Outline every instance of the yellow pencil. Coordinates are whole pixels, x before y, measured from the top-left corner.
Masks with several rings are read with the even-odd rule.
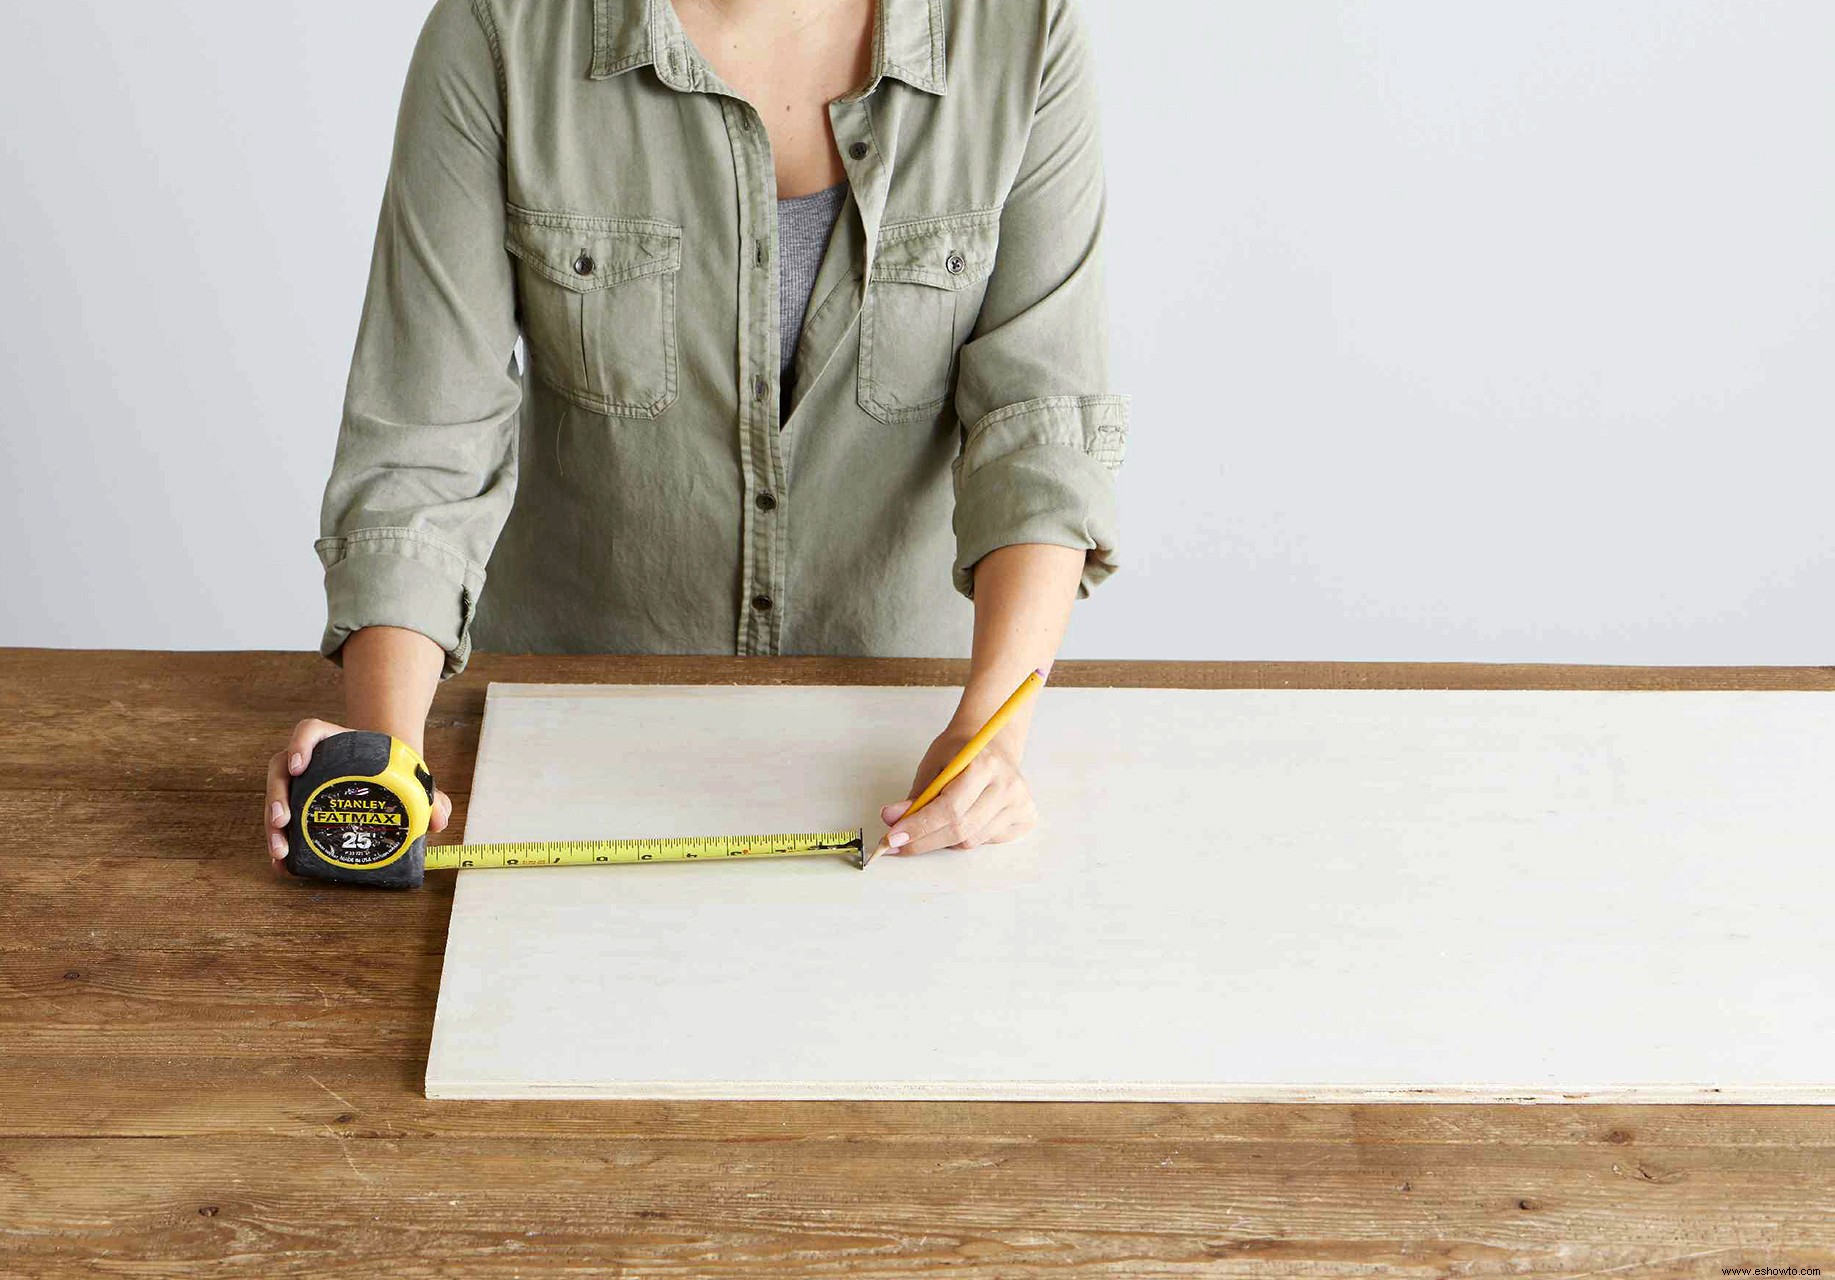
[[[1048,668],[1039,668],[1028,674],[1014,691],[914,800],[899,821],[917,812],[934,799],[986,746],[1011,718],[1044,684]],[[887,847],[883,834],[862,865],[863,869]]]

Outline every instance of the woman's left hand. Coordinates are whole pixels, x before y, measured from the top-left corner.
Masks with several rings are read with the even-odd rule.
[[[1038,814],[1019,766],[1019,750],[998,735],[932,800],[907,821],[900,821],[910,804],[974,734],[951,729],[938,736],[927,749],[906,799],[882,807],[882,818],[889,826],[887,837],[891,854],[917,854],[944,848],[971,849],[985,843],[1000,843],[1018,838],[1034,826]]]

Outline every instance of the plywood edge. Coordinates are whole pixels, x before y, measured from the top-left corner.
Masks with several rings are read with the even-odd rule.
[[[1081,1084],[1070,1082],[945,1083],[941,1082],[739,1082],[510,1085],[434,1077],[429,1071],[425,1095],[432,1100],[817,1101],[1282,1103],[1636,1104],[1835,1105],[1835,1084],[1783,1084],[1740,1086],[1677,1083],[1561,1087],[1494,1084],[1415,1086],[1396,1084]]]
[[[1091,684],[1066,682],[1055,687],[1063,689],[1096,689],[1141,692],[1159,690],[1199,694],[1407,695],[1434,694],[1486,694],[1533,695],[1573,693],[1625,695],[1626,700],[1650,693],[1674,693],[1783,695],[1777,701],[1795,700],[1800,694],[1835,694],[1835,689],[1809,684],[1704,686],[1641,684],[1622,687],[1588,685],[1430,685],[1365,683],[1316,685],[1282,683],[1277,685]],[[489,681],[484,692],[487,704],[494,699],[585,699],[657,695],[689,691],[735,689],[806,689],[831,688],[854,690],[865,688],[931,690],[955,686],[917,685],[890,680],[884,683],[841,682],[825,684],[782,683],[752,679],[726,679],[701,682],[650,683],[617,681],[589,683]]]
[[[669,684],[610,683],[584,684],[503,682],[493,681],[486,686],[486,702],[514,699],[596,699],[639,696],[648,697],[706,690],[791,688],[804,689],[828,686],[787,686],[735,681]],[[902,688],[927,688],[931,686],[883,686]],[[832,686],[846,688],[879,687],[875,686]]]

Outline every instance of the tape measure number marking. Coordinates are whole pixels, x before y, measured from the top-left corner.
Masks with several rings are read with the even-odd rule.
[[[615,865],[642,863],[852,854],[857,866],[864,853],[864,831],[858,828],[850,831],[759,835],[443,845],[425,849],[425,866],[427,870],[508,868],[534,866]]]

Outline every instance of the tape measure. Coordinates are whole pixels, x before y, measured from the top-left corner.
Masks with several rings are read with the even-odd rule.
[[[844,853],[854,855],[857,864],[863,852],[863,829],[839,832],[562,842],[466,844],[428,847],[423,862],[428,870],[635,863],[772,858]]]
[[[347,730],[321,740],[303,772],[291,781],[286,869],[299,876],[368,886],[410,888],[421,886],[425,870],[685,862],[850,854],[856,867],[864,867],[864,831],[651,838],[426,846],[425,840],[433,808],[434,781],[430,771],[413,748],[385,733]]]

